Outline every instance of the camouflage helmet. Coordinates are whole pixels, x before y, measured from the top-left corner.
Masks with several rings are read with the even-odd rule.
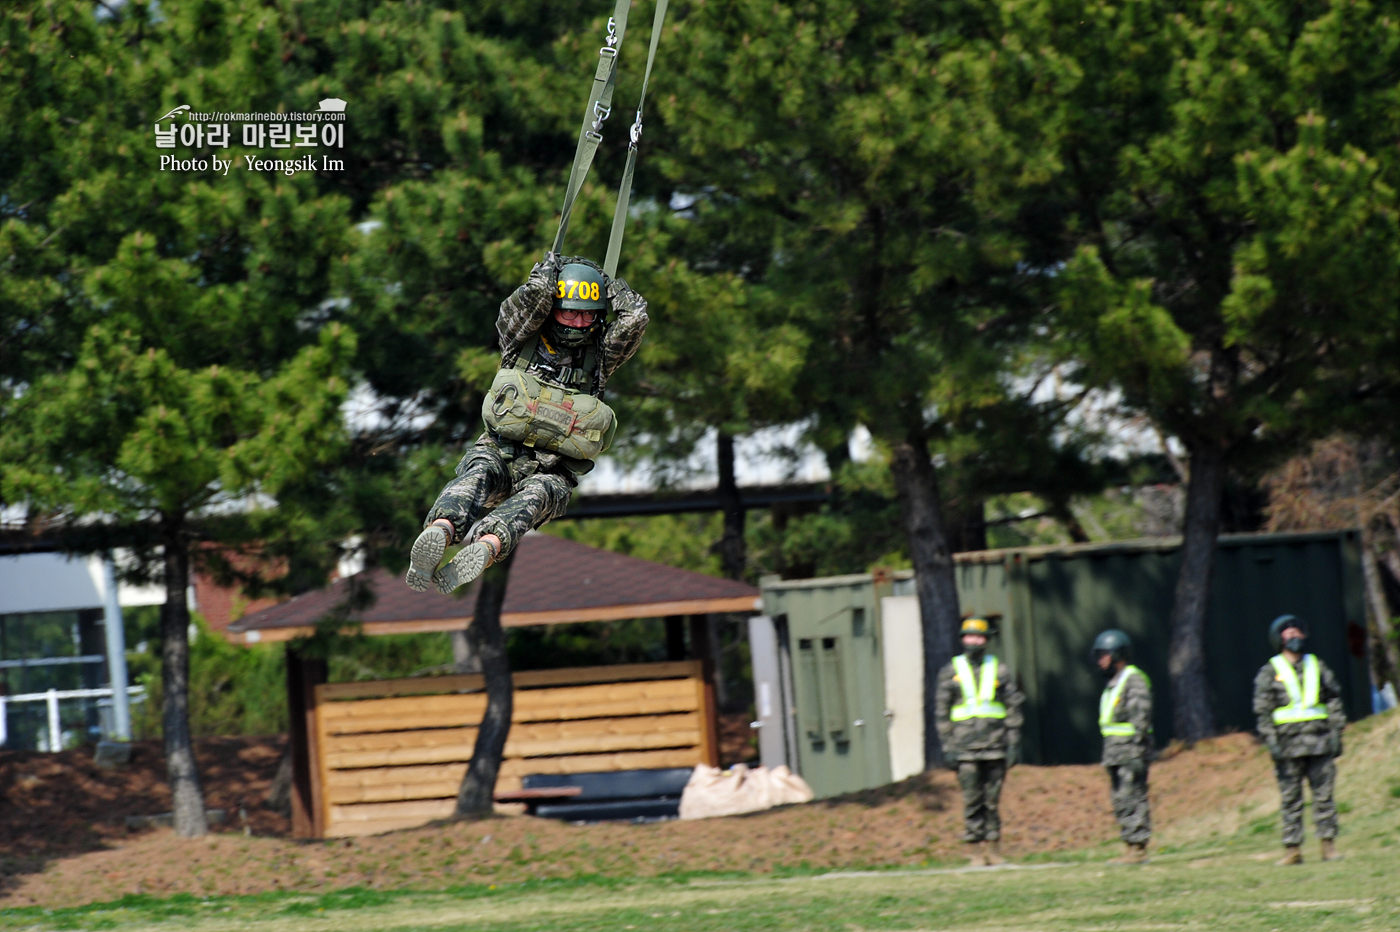
[[[988,619],[977,616],[970,616],[962,620],[959,635],[975,634],[990,638],[992,631],[992,626]]]
[[[591,310],[602,316],[607,311],[607,279],[601,268],[591,261],[580,257],[567,259],[560,270],[553,307],[571,310]]]
[[[1100,633],[1096,638],[1090,655],[1095,659],[1105,654],[1109,655],[1114,661],[1131,659],[1132,643],[1130,637],[1124,632],[1118,629],[1107,629]]]
[[[1275,650],[1282,650],[1282,632],[1289,627],[1296,627],[1307,637],[1309,633],[1306,622],[1299,617],[1289,614],[1277,616],[1271,624],[1269,630],[1270,643]]]

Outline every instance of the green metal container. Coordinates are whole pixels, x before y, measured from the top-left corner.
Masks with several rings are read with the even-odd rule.
[[[1134,638],[1134,662],[1152,677],[1157,744],[1164,747],[1172,738],[1172,708],[1167,662],[1170,614],[1179,564],[1179,538],[1101,544],[1009,549],[958,554],[955,569],[963,612],[1000,616],[1001,636],[990,648],[1002,656],[1027,694],[1023,758],[1030,763],[1090,763],[1100,758],[1096,707],[1103,683],[1087,656],[1096,633],[1113,626]],[[867,575],[762,584],[765,611],[791,660],[788,716],[771,727],[787,728],[786,760],[823,796],[876,785],[909,773],[908,764],[891,764],[889,735],[898,713],[884,714],[904,697],[904,744],[915,695],[922,695],[922,679],[898,661],[920,651],[911,573],[901,572],[886,580]],[[1333,532],[1223,536],[1219,541],[1206,635],[1207,675],[1211,706],[1223,731],[1253,731],[1252,678],[1272,653],[1267,636],[1268,623],[1279,614],[1292,613],[1308,619],[1312,633],[1310,648],[1332,666],[1342,685],[1349,717],[1355,719],[1370,713],[1370,679],[1365,656],[1363,592],[1356,532]],[[843,708],[849,723],[840,737],[834,724]],[[896,643],[884,643],[887,614]],[[894,626],[896,612],[906,621]]]

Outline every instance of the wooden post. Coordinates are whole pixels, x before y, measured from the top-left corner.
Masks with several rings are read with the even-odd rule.
[[[701,711],[706,723],[703,734],[705,745],[702,749],[708,765],[719,766],[718,730],[715,679],[717,675],[712,627],[708,615],[692,615],[689,619],[692,654],[701,661],[701,677],[703,682],[704,704]]]
[[[315,721],[316,707],[315,686],[327,680],[327,665],[325,660],[304,658],[289,643],[286,649],[286,673],[289,725],[289,748],[292,768],[291,803],[292,837],[297,838],[318,838],[324,835],[324,813],[321,801],[319,754]]]
[[[667,661],[680,661],[686,659],[685,629],[684,616],[667,616],[665,620],[667,655]]]

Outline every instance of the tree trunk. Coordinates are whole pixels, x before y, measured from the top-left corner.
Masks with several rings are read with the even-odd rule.
[[[943,765],[943,752],[938,736],[935,713],[936,682],[938,673],[952,658],[960,622],[959,604],[952,557],[944,524],[937,478],[924,437],[912,434],[894,447],[891,471],[908,538],[920,608],[923,635],[924,681],[925,765],[930,770]]]
[[[1189,744],[1215,734],[1216,728],[1206,676],[1204,637],[1220,522],[1220,507],[1225,467],[1223,451],[1217,446],[1202,442],[1191,449],[1180,569],[1170,620],[1170,640],[1168,666],[1174,713],[1174,737]]]
[[[451,632],[451,643],[454,661],[454,671],[458,674],[474,674],[482,672],[480,657],[474,652],[468,633],[469,629],[465,629]]]
[[[487,703],[467,772],[460,786],[454,816],[459,819],[479,819],[493,815],[494,791],[511,724],[513,707],[513,687],[500,616],[515,551],[483,572],[472,622],[466,632],[470,653],[477,658],[484,675]]]
[[[164,576],[166,599],[161,611],[163,696],[162,725],[169,784],[173,798],[173,824],[177,834],[186,837],[204,836],[208,831],[203,794],[196,760],[194,756],[189,718],[189,690],[190,668],[189,629],[191,622],[187,599],[189,557],[181,518],[167,515],[163,519],[164,541]]]
[[[1359,515],[1361,532],[1359,544],[1370,627],[1370,639],[1381,655],[1372,663],[1373,671],[1380,673],[1377,679],[1382,682],[1391,682],[1400,691],[1400,664],[1390,626],[1391,614],[1374,548],[1374,536],[1365,515]]]
[[[718,547],[722,569],[726,576],[733,579],[743,579],[746,568],[746,555],[744,534],[745,522],[745,512],[735,477],[734,437],[719,431],[717,438],[718,496],[723,516],[723,532]]]

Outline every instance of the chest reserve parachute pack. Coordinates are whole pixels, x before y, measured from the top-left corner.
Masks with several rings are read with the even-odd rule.
[[[482,404],[483,421],[499,436],[543,451],[591,461],[609,447],[616,432],[616,418],[611,408],[603,403],[597,338],[590,339],[578,364],[555,370],[544,364],[554,354],[546,339],[538,333],[524,344],[513,366],[500,368]],[[608,287],[616,271],[627,218],[638,147],[642,131],[643,105],[669,0],[657,0],[645,71],[605,259],[602,269],[590,262],[575,260],[561,270],[556,297],[562,307],[598,311],[601,325],[607,319]],[[573,206],[602,140],[601,129],[610,114],[616,78],[618,54],[625,36],[630,0],[617,0],[594,76],[550,258],[561,256]]]

